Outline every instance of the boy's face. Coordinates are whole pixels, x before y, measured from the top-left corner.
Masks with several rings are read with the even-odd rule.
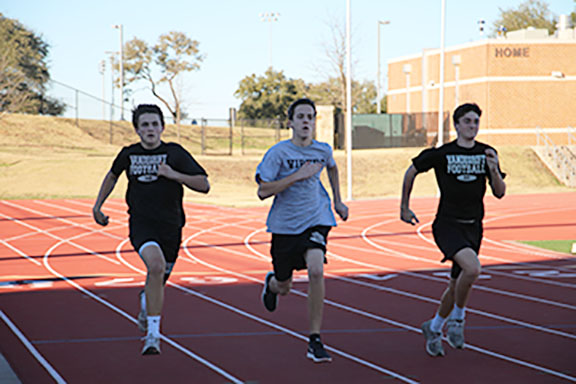
[[[293,135],[301,140],[305,140],[309,138],[313,137],[315,128],[316,119],[314,109],[311,105],[301,104],[296,107],[294,111],[293,118],[289,121],[289,125],[293,130]]]
[[[138,119],[138,127],[136,131],[139,136],[141,140],[142,145],[147,149],[153,149],[159,146],[161,138],[161,134],[164,128],[161,123],[160,117],[154,113],[145,113],[140,115]]]
[[[464,115],[459,118],[458,122],[455,126],[458,136],[464,139],[469,140],[474,140],[478,133],[479,125],[479,117],[476,112],[470,111]]]

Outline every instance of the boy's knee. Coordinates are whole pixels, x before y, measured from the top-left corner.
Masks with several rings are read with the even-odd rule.
[[[309,268],[308,271],[308,277],[310,282],[312,282],[319,281],[323,279],[323,268]]]

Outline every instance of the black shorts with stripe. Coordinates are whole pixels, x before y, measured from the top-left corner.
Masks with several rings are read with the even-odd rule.
[[[478,256],[483,235],[483,228],[481,220],[460,220],[448,218],[436,217],[432,225],[434,240],[445,257],[440,261],[452,260],[451,278],[457,278],[461,272],[461,268],[453,259],[454,255],[461,250],[465,248],[470,248],[474,250]]]
[[[328,226],[314,226],[306,230],[300,234],[291,235],[283,234],[272,234],[271,248],[270,253],[271,253],[275,276],[278,281],[285,281],[291,278],[294,270],[301,270],[307,268],[305,254],[308,249],[320,249],[326,254],[327,236],[332,227]],[[326,257],[323,262],[327,262]]]
[[[182,234],[182,227],[174,225],[167,225],[163,223],[152,222],[148,220],[137,219],[130,216],[129,225],[129,235],[131,243],[136,251],[139,252],[141,246],[146,243],[152,241],[158,243],[163,253],[167,263],[174,263],[177,258],[181,244]]]

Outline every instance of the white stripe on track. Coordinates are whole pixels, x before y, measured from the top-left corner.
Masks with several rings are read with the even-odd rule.
[[[18,328],[8,317],[1,309],[0,312],[0,317],[8,326],[17,337],[28,350],[58,384],[65,384],[66,382],[54,368],[48,362],[38,351],[26,337]]]

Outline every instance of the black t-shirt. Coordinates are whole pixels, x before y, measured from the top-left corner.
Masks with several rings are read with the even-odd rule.
[[[207,175],[205,171],[185,149],[178,144],[162,142],[158,148],[151,150],[144,149],[139,143],[124,147],[117,156],[113,163],[111,172],[118,177],[125,170],[128,180],[128,187],[126,193],[126,200],[131,218],[139,220],[151,220],[156,223],[181,226],[186,222],[182,204],[183,196],[183,186],[178,182],[162,177],[157,177],[157,169],[160,164],[165,163],[178,172],[190,175]]]
[[[483,200],[486,190],[486,180],[491,178],[486,160],[485,149],[495,150],[491,146],[478,142],[471,148],[465,148],[457,145],[455,140],[438,148],[430,148],[423,151],[416,157],[412,159],[413,164],[418,172],[425,172],[433,168],[440,191],[440,198],[437,215],[444,218],[466,220],[481,220],[484,216],[484,207]],[[503,177],[506,176],[499,170]]]

